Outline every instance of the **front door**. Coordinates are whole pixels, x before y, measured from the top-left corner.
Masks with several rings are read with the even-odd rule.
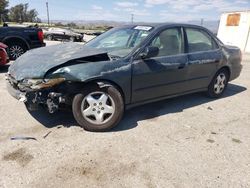
[[[187,77],[187,67],[188,59],[187,54],[184,53],[184,44],[183,33],[181,28],[170,28],[162,31],[158,33],[148,46],[153,46],[159,48],[159,54],[155,57],[144,59],[134,60],[132,67],[132,101],[133,103],[146,101],[152,99],[159,98],[180,93],[187,90],[187,85],[186,81]]]

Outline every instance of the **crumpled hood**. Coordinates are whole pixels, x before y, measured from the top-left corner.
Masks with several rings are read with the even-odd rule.
[[[106,54],[107,52],[98,49],[90,48],[86,46],[75,43],[65,43],[61,44],[37,49],[29,51],[20,57],[14,62],[10,65],[9,71],[10,75],[18,81],[29,78],[43,78],[47,71],[54,67],[61,65],[71,60],[86,57],[102,54]]]

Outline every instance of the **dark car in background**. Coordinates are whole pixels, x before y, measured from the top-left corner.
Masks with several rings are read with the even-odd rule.
[[[68,40],[72,42],[83,42],[83,39],[84,35],[82,34],[77,33],[69,29],[55,28],[50,28],[46,31],[44,31],[44,35],[46,39],[51,40]]]
[[[121,119],[125,109],[139,105],[164,99],[196,92],[206,92],[209,97],[217,98],[222,96],[229,82],[239,76],[242,68],[241,61],[241,52],[239,48],[225,45],[208,30],[199,26],[183,24],[154,24],[150,25],[136,25],[124,26],[112,29],[92,40],[85,45],[71,43],[52,46],[26,53],[10,66],[8,74],[8,89],[11,95],[27,104],[27,106],[38,104],[47,106],[50,113],[54,112],[63,104],[71,105],[76,121],[87,130],[94,131],[102,131],[107,130],[117,125]]]
[[[7,53],[6,50],[8,46],[4,45],[6,44],[0,43],[0,66],[7,64],[9,62],[9,58]]]
[[[0,27],[0,41],[8,46],[7,52],[11,60],[14,60],[21,56],[22,54],[31,49],[37,48],[45,46],[45,44],[43,41],[43,33],[42,29],[34,27]]]

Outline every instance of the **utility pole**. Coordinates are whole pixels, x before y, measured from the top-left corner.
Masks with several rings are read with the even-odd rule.
[[[134,14],[131,14],[131,22],[133,25],[134,21]]]
[[[201,24],[199,25],[203,26],[204,22],[204,21],[203,17],[201,20]]]
[[[47,13],[48,23],[48,27],[50,24],[49,11],[49,6],[47,1],[46,3]]]

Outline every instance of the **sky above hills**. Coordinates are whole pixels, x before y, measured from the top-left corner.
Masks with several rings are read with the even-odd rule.
[[[124,21],[131,21],[131,14],[134,14],[134,21],[143,22],[183,22],[202,19],[207,20],[218,20],[222,12],[244,10],[250,10],[250,0],[141,0],[133,1],[107,0],[10,0],[10,7],[20,3],[29,3],[30,8],[34,8],[38,11],[40,19],[47,19],[46,8],[46,1],[49,3],[50,17],[53,20],[101,20]]]

